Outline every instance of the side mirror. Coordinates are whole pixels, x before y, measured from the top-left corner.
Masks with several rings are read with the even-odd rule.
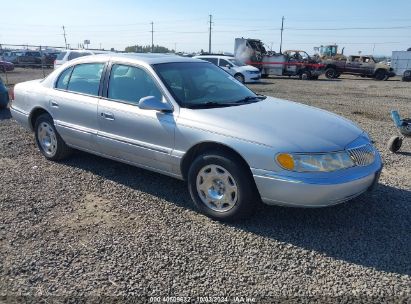
[[[227,63],[226,68],[230,69],[231,67],[232,66],[228,64]]]
[[[140,109],[149,110],[154,110],[162,112],[172,112],[173,110],[172,106],[168,103],[162,101],[156,97],[154,96],[148,96],[140,99],[138,105]]]

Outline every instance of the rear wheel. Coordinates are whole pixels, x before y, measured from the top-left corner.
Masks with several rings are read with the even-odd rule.
[[[300,79],[304,80],[308,80],[311,79],[311,75],[310,71],[306,70],[305,70],[301,72],[300,75]]]
[[[66,145],[66,144],[57,132],[52,118],[49,114],[41,114],[36,120],[34,128],[35,134],[36,143],[40,151],[47,159],[52,160],[61,160],[68,157],[71,153],[71,148]]]
[[[338,74],[335,68],[334,68],[331,67],[326,69],[325,74],[326,78],[330,79],[334,79],[338,77],[337,74],[338,76]]]
[[[189,169],[188,178],[188,185],[191,196],[195,204],[200,211],[213,219],[225,221],[237,220],[251,215],[258,201],[255,185],[250,174],[245,170],[248,170],[238,159],[223,151],[211,151],[197,157]]]

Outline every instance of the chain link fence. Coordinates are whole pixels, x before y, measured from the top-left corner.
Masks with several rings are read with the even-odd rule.
[[[0,44],[0,75],[7,87],[12,87],[19,82],[34,79],[44,78],[54,70],[54,62],[60,52],[68,50],[76,50],[73,48],[67,48],[64,46],[49,46],[39,45],[17,44]],[[95,53],[104,52],[111,52],[116,50],[92,49],[86,49]]]

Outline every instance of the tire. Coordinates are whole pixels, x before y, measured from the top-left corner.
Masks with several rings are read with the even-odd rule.
[[[386,81],[389,77],[388,78],[388,74],[385,70],[379,69],[381,70],[377,70],[375,74],[375,79],[378,81]]]
[[[394,136],[389,139],[387,146],[390,152],[395,153],[401,148],[402,144],[402,138],[401,138],[398,136]]]
[[[326,69],[325,74],[326,78],[331,79],[339,78],[337,77],[338,73],[336,69],[331,67]]]
[[[234,78],[240,82],[244,84],[245,83],[245,79],[243,75],[239,73],[238,73],[234,75]]]
[[[403,75],[402,80],[402,81],[406,82],[410,82],[411,80],[411,70],[406,70]]]
[[[303,80],[307,80],[311,79],[311,75],[310,71],[306,70],[305,70],[301,72],[300,75],[300,79]]]
[[[213,219],[221,221],[232,221],[251,216],[259,200],[256,187],[251,175],[246,171],[250,170],[244,166],[240,160],[226,152],[214,150],[200,155],[195,159],[190,168],[188,174],[188,186],[191,197],[197,208],[204,214]]]
[[[72,150],[70,147],[68,147],[56,130],[52,117],[48,114],[44,113],[46,114],[42,114],[36,119],[34,128],[36,144],[40,151],[46,158],[46,159],[55,161],[62,160],[66,158],[71,154]]]

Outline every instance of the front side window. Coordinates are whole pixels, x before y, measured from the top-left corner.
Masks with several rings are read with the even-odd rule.
[[[236,66],[242,67],[240,66],[245,66],[247,65],[243,62],[237,59],[233,58],[232,59],[228,59],[230,62]]]
[[[218,58],[198,58],[204,60],[205,60],[212,63],[216,65],[218,65]]]
[[[110,75],[107,98],[138,105],[140,99],[149,96],[154,96],[159,99],[163,98],[161,92],[150,75],[144,70],[138,67],[116,64],[114,64],[111,71]]]
[[[258,96],[245,86],[236,80],[230,75],[220,68],[212,64],[203,62],[191,62],[187,63],[181,62],[176,63],[166,63],[153,65],[155,70],[180,106],[190,108],[225,107],[260,101],[259,100],[266,98],[262,96]]]
[[[71,67],[63,71],[60,75],[56,84],[56,88],[59,89],[63,90],[67,90],[67,88],[71,73],[73,69],[73,67]]]
[[[80,64],[75,66],[70,78],[67,88],[68,91],[76,92],[91,95],[97,96],[98,94],[101,76],[104,67],[104,63],[88,63],[86,64]]]
[[[219,62],[219,66],[221,67],[225,67],[230,66],[231,68],[232,64],[230,64],[227,60],[223,59],[220,59]]]

